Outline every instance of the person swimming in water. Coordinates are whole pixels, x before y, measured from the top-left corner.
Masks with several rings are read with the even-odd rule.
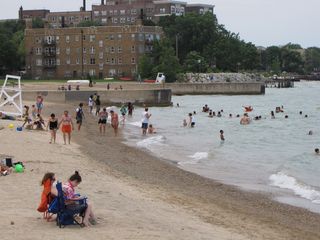
[[[187,127],[188,124],[186,119],[184,119],[183,122],[183,127]]]
[[[209,112],[209,113],[208,117],[211,118],[213,118],[213,113],[211,109]]]
[[[250,119],[247,113],[244,113],[243,117],[241,118],[240,123],[242,125],[246,125],[250,124]]]
[[[320,148],[315,148],[315,152],[318,156],[320,154],[319,149]]]
[[[271,119],[275,119],[275,116],[274,111],[271,111]]]
[[[222,116],[220,111],[219,113],[218,111],[217,117],[221,117]]]

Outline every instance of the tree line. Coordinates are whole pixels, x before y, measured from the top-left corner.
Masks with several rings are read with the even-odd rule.
[[[273,46],[266,48],[260,48],[249,42],[242,40],[239,35],[228,31],[223,25],[219,24],[215,15],[208,13],[203,15],[193,14],[187,14],[183,16],[170,16],[162,17],[158,23],[163,29],[164,35],[160,41],[153,41],[153,50],[147,53],[140,59],[138,68],[141,78],[155,78],[157,72],[165,72],[168,81],[175,81],[179,73],[190,72],[236,72],[240,71],[261,72],[265,72],[271,74],[279,74],[285,72],[289,73],[308,74],[312,72],[320,72],[320,48],[314,47],[303,49],[300,45],[290,43],[284,46]],[[0,22],[0,75],[16,72],[25,69],[25,57],[24,36],[25,24],[23,21],[11,20]],[[39,28],[44,27],[44,22],[40,19],[34,19],[32,23],[34,28]],[[93,21],[88,21],[80,24],[80,27],[88,27],[92,25],[101,25]],[[145,21],[144,24],[149,25],[155,25],[152,21]]]

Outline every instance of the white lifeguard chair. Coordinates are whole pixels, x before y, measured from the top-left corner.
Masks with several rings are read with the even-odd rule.
[[[4,114],[16,116],[21,116],[23,115],[22,102],[22,96],[21,81],[21,77],[19,76],[10,75],[6,75],[6,77],[3,85],[1,89],[0,98],[0,111],[4,113]],[[5,111],[3,107],[7,105],[8,104],[12,105],[14,110]],[[13,79],[13,83],[12,87],[8,86],[7,87],[9,79]]]

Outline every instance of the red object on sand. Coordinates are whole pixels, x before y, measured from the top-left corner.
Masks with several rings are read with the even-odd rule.
[[[149,79],[145,79],[144,82],[147,83],[155,83],[157,81],[155,80]]]
[[[124,81],[132,81],[133,79],[129,77],[122,77],[120,78],[119,79],[119,80]]]

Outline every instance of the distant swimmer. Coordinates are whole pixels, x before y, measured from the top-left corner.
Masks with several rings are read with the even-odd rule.
[[[243,107],[245,111],[245,112],[249,112],[253,111],[253,107],[251,106],[243,106]]]
[[[180,106],[180,104],[178,102],[176,106],[179,108]]]
[[[220,137],[221,141],[225,141],[224,135],[224,131],[222,130],[220,130]]]
[[[271,119],[275,119],[275,116],[274,111],[271,111]]]
[[[284,108],[276,107],[276,113],[284,112],[283,109]]]
[[[207,104],[206,103],[204,107],[203,105],[203,110],[201,111],[205,112],[209,112],[210,109],[209,108]]]
[[[305,118],[308,118],[308,115],[305,115]]]
[[[186,119],[184,119],[183,122],[183,127],[187,127],[188,124]]]
[[[315,151],[315,152],[318,156],[320,154],[319,149],[320,148],[316,148]]]
[[[299,114],[302,115],[302,113],[304,112],[300,111]]]
[[[232,118],[233,117],[232,114],[229,114],[229,118]]]
[[[288,117],[288,115],[285,115],[286,120]]]
[[[218,111],[217,117],[221,117],[222,116],[220,111],[219,113]]]
[[[238,114],[235,116],[238,118],[241,116]]]
[[[196,111],[193,111],[193,115],[196,115],[197,114]]]
[[[311,129],[308,133],[308,135],[313,135],[313,131]]]
[[[209,113],[208,117],[213,118],[213,113],[211,109],[209,112]]]
[[[244,113],[243,117],[241,118],[240,123],[242,125],[248,125],[250,123],[250,119],[247,113]]]

